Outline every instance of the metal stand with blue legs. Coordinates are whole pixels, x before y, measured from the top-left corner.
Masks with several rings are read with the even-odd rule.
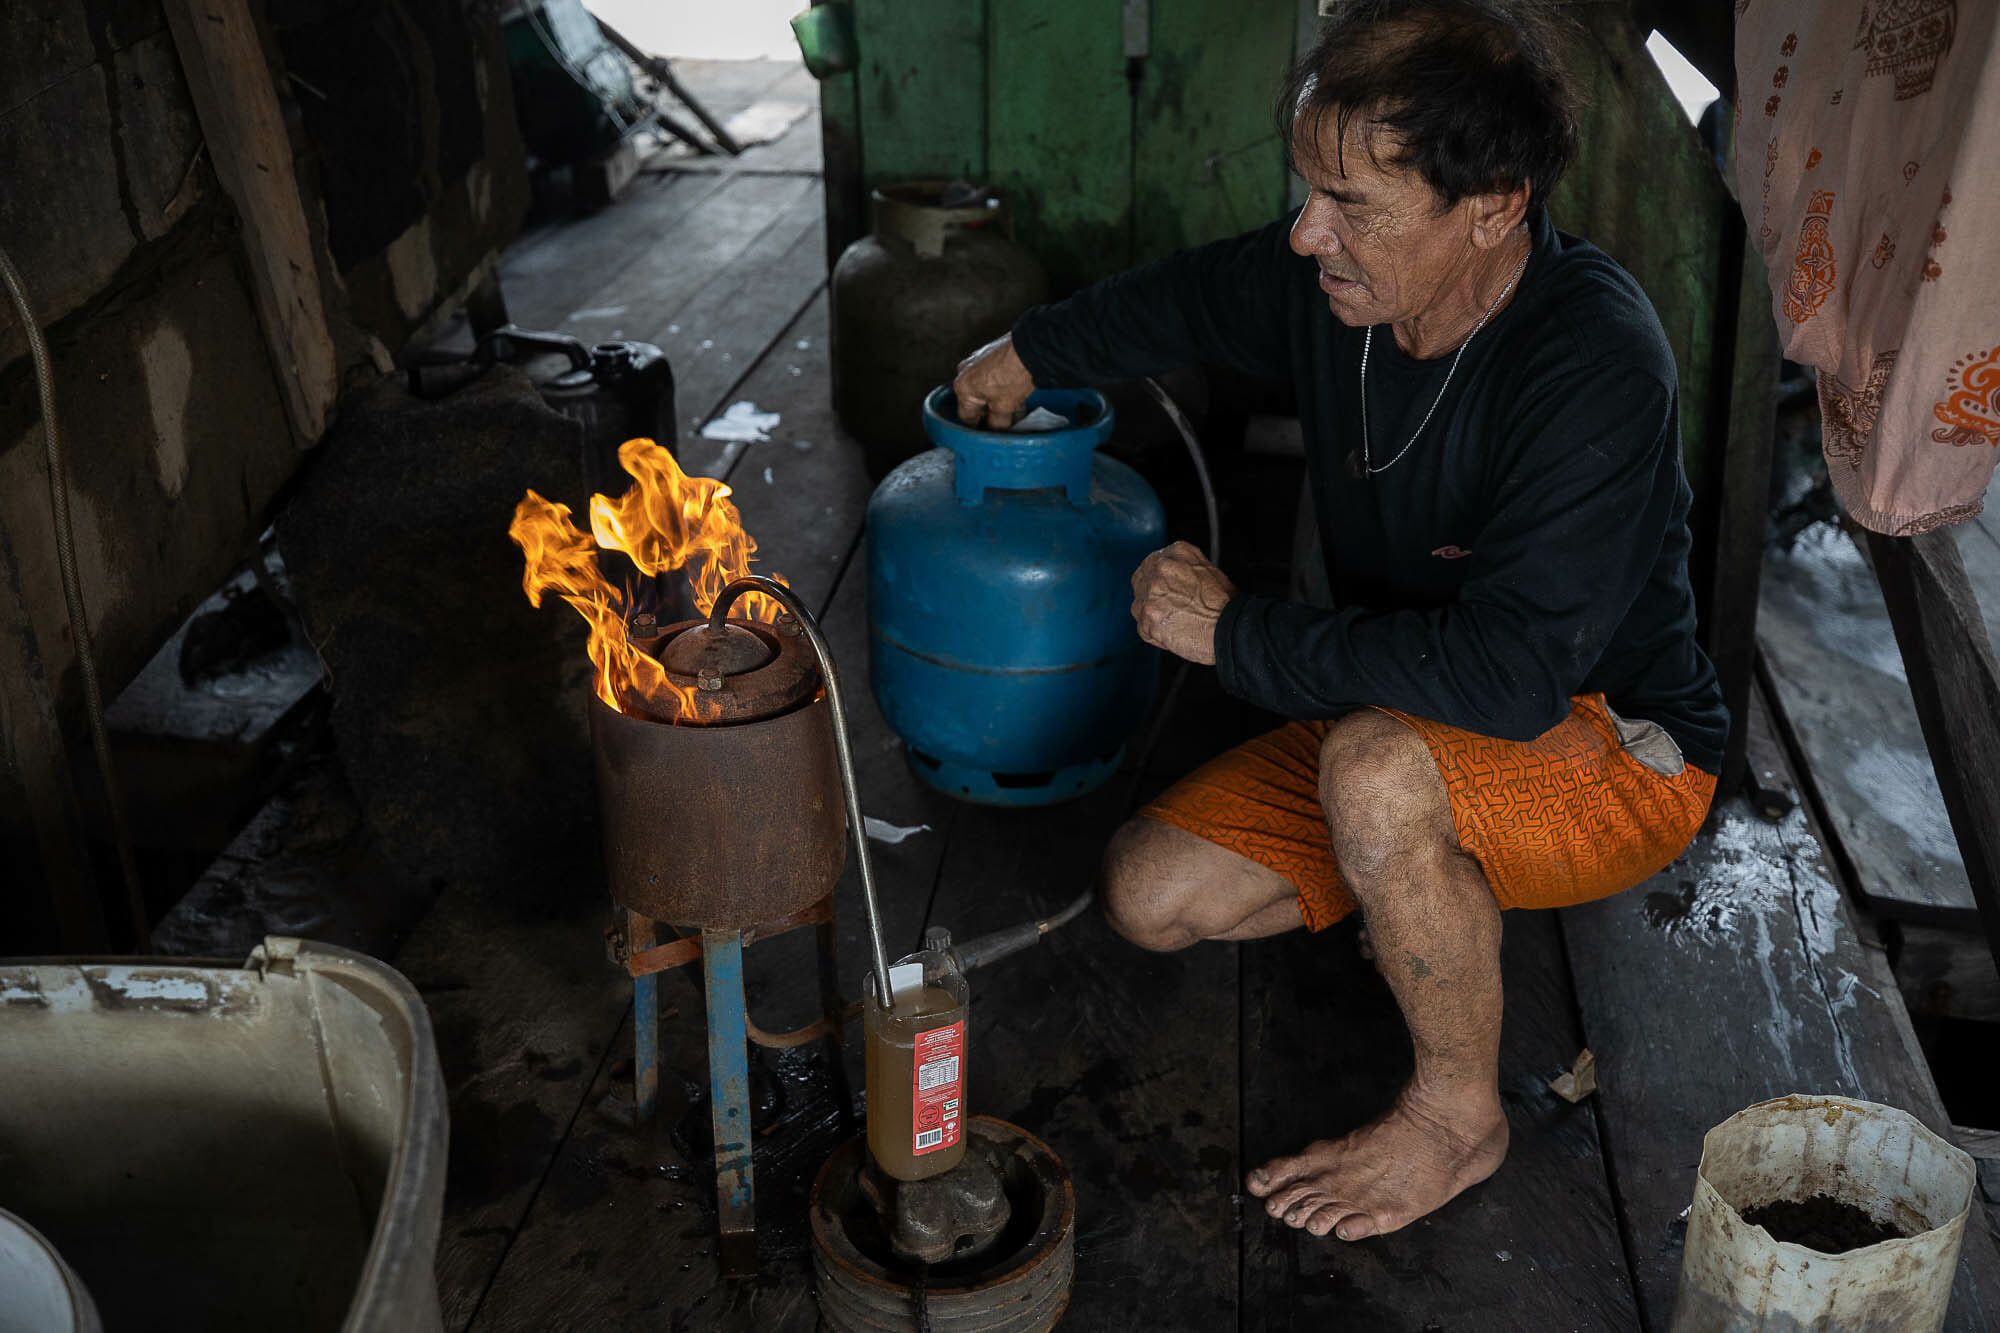
[[[659,1075],[656,973],[702,958],[704,964],[722,1271],[727,1276],[754,1275],[756,1266],[747,1041],[778,1048],[795,1047],[824,1036],[831,1041],[831,1070],[838,1104],[849,1117],[853,1107],[840,1050],[841,1027],[851,1008],[841,1003],[835,966],[832,885],[841,868],[836,860],[828,874],[826,896],[780,920],[701,932],[700,937],[658,943],[660,922],[627,909],[622,927],[609,931],[611,959],[635,980],[635,1119],[643,1124],[656,1112]],[[843,798],[846,833],[851,842],[878,989],[889,974],[889,959],[854,768],[839,673],[815,617],[788,586],[756,574],[734,580],[715,598],[705,633],[725,636],[729,608],[741,594],[757,592],[784,607],[775,632],[789,640],[804,635],[817,662]],[[818,1021],[792,1033],[766,1034],[749,1019],[743,990],[742,949],[756,940],[809,924],[818,927],[819,986],[824,1014]],[[658,796],[658,753],[635,740],[621,711],[598,706],[592,713],[602,784],[624,764],[636,764],[652,800]],[[659,874],[631,853],[644,839],[628,827],[636,841],[619,842],[614,819],[606,856],[624,866],[626,893],[613,898],[630,902],[633,882],[655,883]],[[701,679],[721,681],[720,666],[700,672]],[[629,814],[630,801],[612,807]],[[672,901],[647,894],[641,901]],[[673,733],[653,728],[652,737]]]
[[[661,1055],[658,1013],[658,973],[700,960],[703,968],[721,1266],[724,1276],[753,1276],[757,1267],[753,1179],[748,1043],[787,1048],[830,1036],[836,1084],[846,1105],[844,1068],[839,1050],[842,1007],[836,983],[830,896],[782,921],[743,930],[711,930],[658,945],[659,923],[628,910],[620,949],[614,941],[614,958],[634,979],[634,1110],[637,1123],[648,1123],[657,1111]],[[826,1012],[819,1021],[789,1034],[766,1034],[748,1018],[743,982],[743,946],[807,924],[819,928],[820,993]]]

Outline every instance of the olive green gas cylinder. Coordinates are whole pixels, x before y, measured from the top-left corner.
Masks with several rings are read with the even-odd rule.
[[[835,406],[843,426],[862,442],[869,473],[878,480],[903,460],[932,447],[922,427],[922,406],[929,391],[953,378],[958,361],[982,344],[1008,331],[1021,312],[1047,298],[1047,279],[1039,264],[1011,240],[1005,206],[993,192],[959,182],[915,182],[881,187],[873,193],[874,232],[846,248],[834,268],[831,287],[833,331],[832,362]]]

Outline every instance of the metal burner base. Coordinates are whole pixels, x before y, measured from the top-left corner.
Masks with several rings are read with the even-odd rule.
[[[927,1267],[899,1257],[864,1178],[870,1170],[863,1135],[847,1142],[828,1159],[814,1182],[810,1202],[815,1283],[823,1324],[835,1333],[901,1333],[919,1326],[919,1302],[934,1333],[1040,1333],[1053,1328],[1067,1307],[1074,1270],[1074,1191],[1060,1160],[1038,1138],[1006,1122],[983,1116],[968,1121],[968,1161],[978,1151],[996,1171],[1011,1214],[995,1238],[977,1251]]]
[[[943,1264],[957,1257],[974,1258],[998,1241],[1011,1217],[1011,1202],[1004,1189],[1005,1161],[995,1140],[970,1135],[960,1164],[941,1174],[917,1181],[900,1181],[884,1173],[870,1156],[859,1177],[860,1189],[884,1223],[895,1256],[906,1264],[921,1265]]]

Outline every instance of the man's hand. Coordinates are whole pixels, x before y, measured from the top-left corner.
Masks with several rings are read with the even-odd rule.
[[[1023,405],[1036,386],[1032,376],[1012,346],[1010,333],[990,342],[959,363],[953,387],[961,423],[1005,431],[1021,416]]]
[[[1221,612],[1235,594],[1234,584],[1193,545],[1182,540],[1148,556],[1132,577],[1135,599],[1131,609],[1142,640],[1200,665],[1215,665],[1214,639]]]

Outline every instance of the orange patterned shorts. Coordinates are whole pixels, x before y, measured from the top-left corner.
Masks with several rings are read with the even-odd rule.
[[[1446,783],[1460,847],[1480,863],[1501,907],[1549,908],[1585,902],[1632,888],[1665,866],[1688,845],[1707,814],[1717,777],[1680,760],[1677,748],[1657,725],[1620,719],[1599,694],[1573,698],[1569,717],[1531,742],[1506,741],[1386,708],[1426,742]],[[1216,757],[1141,810],[1141,815],[1183,829],[1275,870],[1296,888],[1306,926],[1315,931],[1337,922],[1357,906],[1341,881],[1318,797],[1319,750],[1332,722],[1293,722]]]

